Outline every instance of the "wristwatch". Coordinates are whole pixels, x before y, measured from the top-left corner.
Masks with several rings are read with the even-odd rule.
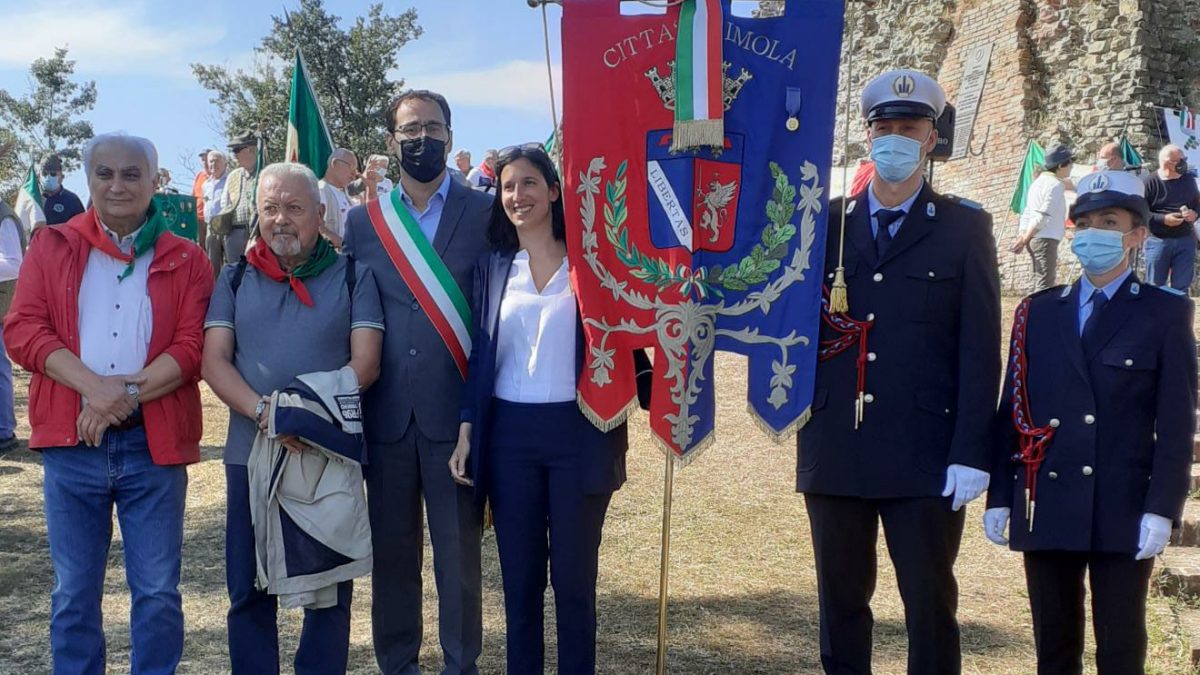
[[[262,415],[266,411],[268,404],[267,400],[261,398],[257,403],[255,407],[255,422],[261,422]]]
[[[140,387],[135,383],[126,383],[126,393],[134,400],[135,404],[139,403],[140,391]]]

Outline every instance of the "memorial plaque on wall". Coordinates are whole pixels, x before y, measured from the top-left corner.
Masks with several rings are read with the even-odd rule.
[[[957,111],[954,133],[955,143],[949,159],[960,159],[966,156],[970,145],[971,137],[987,75],[993,44],[989,43],[971,47],[967,56],[955,104]]]

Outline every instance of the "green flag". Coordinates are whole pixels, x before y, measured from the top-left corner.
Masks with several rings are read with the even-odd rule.
[[[1141,167],[1143,163],[1143,159],[1125,135],[1123,133],[1120,139],[1120,151],[1124,164],[1127,169],[1136,169]]]
[[[1024,209],[1029,188],[1038,174],[1043,169],[1044,161],[1044,152],[1040,145],[1034,140],[1030,140],[1027,149],[1015,192],[1010,202],[1010,210],[1016,214],[1021,214]]]
[[[25,180],[19,189],[16,199],[15,209],[27,232],[31,231],[40,224],[45,224],[46,220],[43,209],[44,201],[35,165],[31,163]]]
[[[286,161],[302,163],[311,168],[319,178],[324,175],[329,158],[333,150],[333,144],[301,54],[297,49],[292,77],[289,106],[289,115],[285,154]]]

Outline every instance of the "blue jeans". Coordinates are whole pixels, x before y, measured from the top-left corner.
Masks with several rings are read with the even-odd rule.
[[[1144,245],[1146,260],[1148,281],[1155,286],[1165,286],[1170,275],[1170,286],[1175,289],[1187,292],[1193,280],[1197,243],[1195,237],[1190,235],[1181,237],[1162,239],[1152,236],[1147,239]]]
[[[231,672],[235,675],[277,675],[280,671],[277,619],[278,598],[256,588],[256,556],[254,531],[251,519],[247,469],[246,465],[225,465],[227,486],[226,563],[227,585],[230,601],[227,622]],[[346,672],[348,659],[352,581],[338,584],[338,604],[330,608],[304,610],[303,626],[293,666],[295,675],[316,675]]]
[[[105,671],[105,640],[102,627],[101,604],[107,559],[112,535],[112,512],[115,505],[123,540],[126,576],[131,594],[131,673],[135,675],[173,674],[182,655],[184,628],[179,587],[187,474],[184,466],[157,466],[151,460],[144,429],[106,432],[100,447],[74,446],[43,450],[45,510],[51,558],[56,578],[52,593],[50,637],[55,675],[102,675]]]
[[[14,406],[12,367],[2,340],[2,332],[0,332],[0,441],[14,436],[16,425]]]

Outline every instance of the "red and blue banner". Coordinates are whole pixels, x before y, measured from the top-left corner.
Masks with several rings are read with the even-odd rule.
[[[788,2],[783,16],[770,18],[732,17],[729,0],[686,0],[663,15],[622,15],[618,0],[574,0],[564,4],[562,39],[565,89],[563,159],[570,262],[589,350],[578,392],[581,409],[602,429],[621,423],[637,401],[631,351],[646,347],[654,350],[654,381],[650,415],[653,435],[679,459],[687,461],[714,439],[713,359],[718,349],[748,356],[748,406],[764,428],[779,438],[791,433],[809,415],[815,374],[830,169],[843,19],[843,0]],[[687,121],[704,122],[700,134],[683,139],[677,105],[692,105]],[[702,96],[709,104],[701,116],[693,103]]]

